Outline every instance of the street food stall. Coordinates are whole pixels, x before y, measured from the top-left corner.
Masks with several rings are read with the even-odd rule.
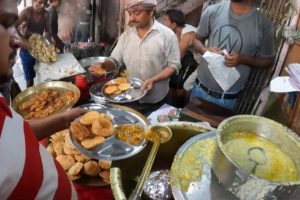
[[[249,200],[256,199],[283,199],[292,200],[300,197],[300,161],[298,153],[300,149],[300,139],[297,134],[288,128],[270,119],[253,115],[237,115],[221,108],[212,114],[213,119],[199,117],[202,111],[197,109],[204,104],[197,102],[187,105],[183,110],[175,108],[166,112],[166,105],[159,110],[162,115],[150,115],[139,110],[135,103],[142,99],[147,93],[142,87],[144,80],[134,77],[128,77],[126,71],[108,71],[100,67],[107,57],[98,55],[101,49],[94,44],[73,44],[65,53],[56,55],[50,44],[51,53],[39,54],[38,50],[31,50],[32,55],[37,58],[36,69],[38,84],[23,91],[13,100],[12,107],[27,120],[41,119],[77,106],[88,112],[73,121],[68,129],[53,134],[44,144],[51,155],[57,160],[74,184],[77,190],[79,199],[114,199],[118,200],[133,199],[167,199],[186,200],[203,199],[207,200],[220,199],[228,200],[239,199]],[[208,114],[215,108],[208,104],[204,106]],[[152,114],[157,110],[153,107]],[[153,121],[150,116],[155,116]],[[205,122],[200,122],[200,118]]]

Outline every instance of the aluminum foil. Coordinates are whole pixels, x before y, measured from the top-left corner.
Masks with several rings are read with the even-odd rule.
[[[170,175],[169,170],[162,170],[160,171],[156,171],[151,173],[148,179],[145,184],[144,191],[144,192],[150,199],[157,200],[167,200],[172,198],[172,193],[170,183]]]

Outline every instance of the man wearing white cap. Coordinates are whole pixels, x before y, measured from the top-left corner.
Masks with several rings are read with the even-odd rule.
[[[169,88],[169,79],[172,74],[179,71],[181,67],[180,60],[180,55],[178,43],[176,36],[171,30],[155,20],[153,16],[157,4],[156,0],[129,0],[125,6],[130,18],[129,23],[131,27],[121,35],[118,42],[109,59],[102,64],[105,69],[110,70],[125,65],[128,71],[130,77],[135,77],[145,81],[143,87],[141,88],[148,91],[147,95],[140,100],[140,103],[146,105],[151,104],[153,110],[153,106],[162,103],[166,98]]]

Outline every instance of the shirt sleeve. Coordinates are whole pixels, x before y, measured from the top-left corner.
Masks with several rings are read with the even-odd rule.
[[[274,27],[271,21],[265,16],[264,17],[264,21],[262,25],[259,26],[263,29],[262,32],[262,37],[258,52],[258,55],[261,57],[271,57],[275,56],[275,42]]]
[[[124,32],[120,37],[118,40],[117,44],[113,51],[112,52],[110,57],[109,58],[110,62],[111,60],[115,66],[115,67],[119,68],[120,67],[124,64],[123,55],[124,57],[124,44],[126,37],[125,39],[126,35],[125,36],[126,32]]]
[[[167,66],[173,67],[176,71],[177,74],[181,68],[180,54],[178,41],[176,35],[174,34],[172,34],[170,39],[169,40],[166,51],[167,62]]]
[[[209,6],[203,13],[200,19],[199,26],[198,24],[197,31],[197,35],[203,38],[208,38],[210,31],[210,10],[211,10]]]

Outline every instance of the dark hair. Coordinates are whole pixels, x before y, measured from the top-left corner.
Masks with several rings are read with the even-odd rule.
[[[176,25],[180,27],[184,27],[185,25],[185,16],[181,10],[175,9],[170,9],[168,10],[167,10],[165,14],[167,15],[172,23],[176,23]]]

